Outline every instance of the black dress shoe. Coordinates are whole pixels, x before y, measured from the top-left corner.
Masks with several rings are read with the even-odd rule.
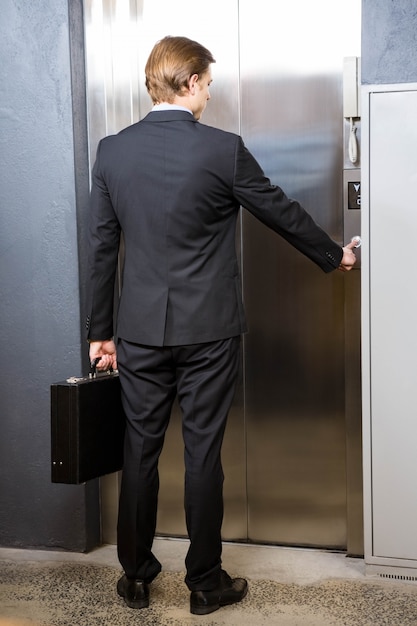
[[[117,592],[124,600],[127,606],[134,609],[139,609],[149,607],[149,588],[148,584],[141,580],[133,579],[129,579],[124,575],[119,580],[117,584]]]
[[[224,606],[232,604],[240,601],[246,596],[248,589],[248,585],[246,580],[242,578],[237,578],[233,579],[223,570],[221,570],[220,584],[216,589],[207,591],[192,591],[190,598],[190,610],[192,614],[201,615],[205,615],[213,612]]]

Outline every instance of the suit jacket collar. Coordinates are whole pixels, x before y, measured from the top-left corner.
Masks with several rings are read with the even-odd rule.
[[[167,109],[169,110],[152,111],[145,116],[142,121],[151,122],[159,122],[182,121],[188,121],[196,123],[198,121],[192,114],[182,110],[174,109]]]

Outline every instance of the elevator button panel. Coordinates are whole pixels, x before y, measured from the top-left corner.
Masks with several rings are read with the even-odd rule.
[[[344,245],[350,242],[355,237],[361,235],[361,173],[360,168],[354,168],[350,169],[345,169],[343,175],[343,235]],[[361,265],[361,252],[359,248],[355,248],[355,253],[357,260],[354,269],[360,269]]]

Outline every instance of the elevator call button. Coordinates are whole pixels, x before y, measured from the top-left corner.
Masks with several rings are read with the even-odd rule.
[[[348,182],[348,209],[360,209],[361,201],[361,184],[358,180],[358,182]]]

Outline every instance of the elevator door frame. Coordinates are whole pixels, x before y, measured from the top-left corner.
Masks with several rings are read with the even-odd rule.
[[[276,386],[274,376],[292,360],[292,368],[300,349],[294,332],[293,317],[297,311],[303,327],[311,322],[304,309],[312,302],[316,308],[313,317],[319,318],[321,304],[329,299],[339,321],[352,314],[345,309],[345,288],[342,276],[324,276],[307,260],[245,213],[240,222],[237,239],[250,332],[243,340],[241,375],[224,442],[225,500],[224,539],[241,541],[347,549],[349,553],[360,553],[360,538],[355,548],[349,548],[351,529],[360,537],[361,519],[359,482],[348,486],[353,462],[356,475],[360,459],[360,438],[356,406],[353,426],[349,426],[349,412],[344,405],[344,397],[331,401],[334,388],[331,383],[321,384],[320,393],[306,375],[306,365],[301,368],[300,389],[307,388],[311,403],[328,389],[330,395],[324,402],[326,416],[316,403],[313,413],[322,415],[315,429],[309,422],[309,415],[279,402],[275,387],[291,397],[285,381]],[[143,117],[152,107],[143,83],[143,67],[153,43],[165,34],[178,32],[204,43],[214,54],[212,98],[204,115],[204,123],[242,134],[248,146],[259,159],[266,172],[290,194],[294,192],[335,239],[342,241],[341,213],[333,216],[326,208],[340,196],[343,164],[342,147],[330,170],[323,170],[322,175],[338,182],[333,190],[324,189],[324,201],[317,183],[308,183],[309,169],[298,157],[312,148],[319,155],[321,142],[327,139],[317,131],[318,107],[329,108],[328,89],[335,91],[338,76],[315,78],[314,74],[303,77],[311,90],[310,109],[300,105],[300,99],[306,98],[297,67],[286,70],[284,54],[279,54],[275,39],[268,44],[265,28],[257,30],[251,1],[243,0],[218,4],[223,20],[216,20],[217,11],[210,7],[213,23],[206,17],[186,24],[184,20],[186,0],[171,3],[167,0],[150,3],[145,0],[85,0],[89,118],[90,162],[94,161],[96,147],[100,137],[113,133]],[[158,535],[186,536],[182,506],[183,462],[180,413],[175,407],[160,464],[161,486],[158,522]],[[321,509],[336,507],[339,512],[323,525],[317,512],[317,493],[306,506],[301,506],[294,492],[299,488],[308,497],[308,480],[314,467],[314,459],[307,464],[309,442],[296,435],[301,432],[311,437],[317,429],[321,430],[320,446],[326,438],[326,454],[340,465],[337,484],[332,485],[331,501],[322,493]],[[345,358],[344,340],[354,337],[357,351],[357,328],[343,322],[337,331],[337,344],[333,350],[322,328],[320,332],[325,345],[323,350],[311,349],[309,365],[314,379],[319,368],[327,368],[339,388],[351,366],[355,371],[356,354],[350,364]],[[103,540],[114,543],[120,475],[101,478]],[[282,314],[282,302],[292,302],[282,316],[290,327],[269,340],[263,336],[265,328],[286,327],[276,313]],[[255,66],[252,57],[255,46],[268,62],[276,54],[275,77],[267,63]],[[285,133],[285,125],[273,123],[282,113],[294,121],[295,134]],[[289,453],[286,437],[293,426],[292,460],[284,454],[279,465],[275,463],[278,451]],[[343,118],[332,111],[333,122],[324,124],[326,132],[339,125],[337,132],[342,137]],[[298,532],[291,534],[297,528],[322,527],[317,536],[303,539]],[[282,167],[277,171],[273,156],[281,152],[296,158]],[[359,272],[349,284],[347,297],[356,299],[359,276]],[[266,435],[268,420],[279,420],[282,426]],[[299,276],[308,277],[294,291],[292,281]],[[332,433],[332,412],[334,408],[339,431]],[[322,475],[326,480],[326,463],[319,448]],[[263,391],[263,378],[269,380],[268,399]],[[319,79],[322,94],[316,94],[312,86]],[[332,434],[339,440],[337,449],[331,450]],[[282,470],[291,466],[291,482]],[[270,287],[261,290],[267,273]],[[287,354],[282,343],[288,339],[290,348]],[[261,40],[255,40],[255,32],[264,32]],[[282,502],[291,507],[282,515]],[[261,255],[266,256],[266,266],[259,263]],[[344,428],[344,440],[340,441],[340,425]],[[272,122],[268,130],[264,123],[265,118]],[[262,15],[262,8],[257,3],[257,14]],[[286,19],[286,31],[292,30]],[[265,147],[265,131],[269,142]],[[261,344],[264,352],[258,355]]]

